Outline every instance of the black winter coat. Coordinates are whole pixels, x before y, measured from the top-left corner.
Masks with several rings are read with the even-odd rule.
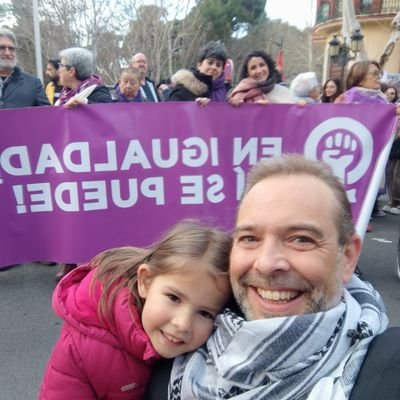
[[[212,77],[201,73],[194,69],[190,70],[182,70],[184,69],[178,71],[171,77],[171,81],[174,87],[171,92],[168,101],[193,101],[199,97],[205,97],[209,98],[211,96],[212,84]]]
[[[44,92],[43,86],[39,79],[31,75],[21,71],[20,67],[15,67],[11,77],[5,82],[0,100],[0,109],[16,108],[38,106],[48,106],[50,104]]]
[[[97,86],[93,91],[88,97],[87,100],[88,100],[88,104],[105,103],[110,103],[112,102],[112,98],[109,89],[105,86]]]

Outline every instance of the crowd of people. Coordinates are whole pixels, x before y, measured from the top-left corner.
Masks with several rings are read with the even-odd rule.
[[[217,229],[204,226],[195,221],[181,221],[152,246],[145,248],[125,247],[105,251],[85,265],[63,264],[57,276],[58,284],[53,296],[53,309],[65,321],[44,375],[39,398],[44,399],[243,399],[310,400],[325,399],[350,400],[383,398],[390,400],[399,398],[400,339],[398,329],[387,329],[388,321],[384,305],[378,292],[354,273],[362,245],[353,223],[350,204],[342,184],[327,165],[296,155],[284,155],[255,165],[248,175],[245,190],[238,208],[233,237]],[[49,82],[44,90],[41,81],[17,67],[17,39],[12,31],[0,27],[0,109],[37,106],[61,106],[71,109],[88,104],[122,102],[194,101],[203,107],[212,102],[225,102],[237,107],[244,103],[268,104],[279,103],[307,105],[311,103],[364,104],[397,103],[397,87],[381,85],[382,70],[376,61],[356,61],[349,70],[345,84],[336,78],[328,79],[321,88],[315,73],[310,70],[300,74],[286,87],[272,57],[263,51],[251,51],[244,60],[237,85],[226,79],[227,51],[220,42],[210,42],[203,47],[194,68],[180,70],[158,85],[148,77],[149,65],[144,53],[134,54],[128,67],[121,70],[119,81],[109,89],[95,72],[93,53],[83,48],[66,48],[47,62],[46,73]],[[396,137],[388,162],[386,180],[389,203],[380,210],[376,208],[373,215],[400,214],[400,139]]]
[[[104,85],[100,76],[95,73],[93,54],[89,50],[81,48],[70,48],[62,50],[56,58],[48,60],[45,74],[49,81],[44,92],[40,80],[22,71],[17,65],[17,40],[12,31],[1,27],[0,34],[1,47],[0,54],[0,109],[8,108],[51,105],[73,108],[81,104],[127,102],[194,101],[203,106],[211,101],[226,102],[235,106],[245,103],[255,103],[259,104],[280,103],[305,105],[311,103],[397,103],[398,95],[396,86],[381,83],[382,71],[380,65],[374,61],[362,61],[354,63],[348,72],[346,83],[337,78],[330,78],[321,86],[314,71],[307,71],[296,76],[287,88],[283,83],[281,74],[271,56],[263,51],[252,51],[245,58],[241,67],[238,85],[232,85],[232,70],[228,72],[226,67],[231,67],[226,49],[221,42],[210,42],[201,49],[196,66],[190,69],[180,69],[168,79],[157,84],[148,77],[149,69],[147,58],[143,53],[137,53],[132,56],[129,66],[122,69],[117,83],[111,89]],[[372,216],[383,216],[387,213],[400,216],[400,171],[396,161],[400,159],[400,140],[395,139],[386,172],[385,185],[389,201],[381,210],[376,200]],[[58,280],[71,268],[63,265],[63,269],[57,276]],[[370,224],[367,231],[373,230]]]

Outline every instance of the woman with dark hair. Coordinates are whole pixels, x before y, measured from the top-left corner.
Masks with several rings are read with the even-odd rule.
[[[389,85],[388,85],[384,92],[389,103],[397,103],[398,99],[398,91],[396,87],[397,86]]]
[[[226,101],[226,97],[227,91],[223,72],[225,64],[227,60],[227,55],[225,47],[219,42],[211,42],[201,49],[198,60],[197,67],[190,70],[183,69],[176,72],[171,78],[173,88],[169,97],[168,101],[196,101],[201,105],[207,104],[210,101]]]
[[[326,81],[323,86],[323,89],[321,98],[321,102],[324,103],[334,103],[337,97],[338,98],[343,92],[343,87],[342,82],[340,79],[336,78],[331,78]]]
[[[296,103],[295,99],[287,88],[278,84],[280,75],[276,69],[276,65],[271,56],[262,51],[254,51],[246,56],[240,74],[240,82],[233,90],[229,96],[228,101],[234,105],[238,105],[242,103],[256,103],[260,104],[277,103]]]

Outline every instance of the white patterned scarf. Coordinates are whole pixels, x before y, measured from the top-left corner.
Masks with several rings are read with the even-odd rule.
[[[195,352],[184,355],[175,359],[171,375],[169,391],[169,398],[176,400],[200,399],[209,400],[233,398],[239,400],[271,399],[276,400],[295,400],[306,399],[311,400],[348,399],[369,344],[375,336],[386,329],[388,321],[384,305],[378,292],[369,284],[354,276],[351,283],[347,285],[341,302],[334,308],[325,312],[289,317],[280,317],[261,320],[247,321],[228,310],[216,318],[216,330],[203,347]]]

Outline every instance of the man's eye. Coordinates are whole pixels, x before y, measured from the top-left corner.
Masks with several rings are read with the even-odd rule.
[[[315,246],[315,242],[314,239],[308,236],[294,236],[290,241],[290,243],[294,246],[298,247],[300,249],[309,249],[314,247]]]
[[[245,235],[238,237],[237,241],[238,240],[240,242],[250,243],[255,242],[257,241],[256,237],[252,235]]]
[[[306,236],[299,236],[294,239],[294,240],[299,243],[308,243],[312,242],[312,239]]]
[[[214,319],[214,317],[210,312],[203,310],[201,312],[200,310],[200,315],[207,319],[215,320]]]

